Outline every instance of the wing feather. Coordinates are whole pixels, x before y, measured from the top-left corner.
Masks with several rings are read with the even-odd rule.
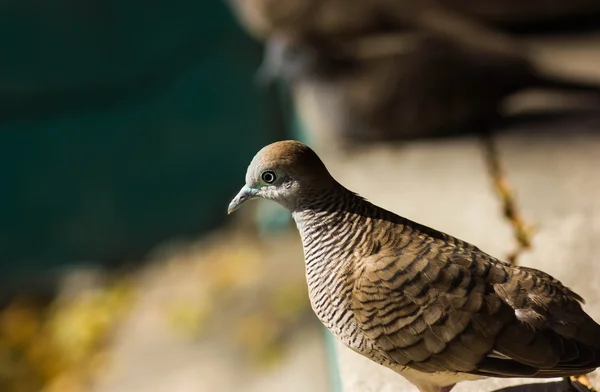
[[[362,260],[362,267],[352,293],[352,308],[361,329],[385,358],[396,364],[405,365],[424,372],[451,371],[501,377],[555,377],[591,371],[600,365],[600,328],[580,307],[581,298],[549,275],[531,268],[515,267],[499,261],[469,245],[457,240],[450,243],[422,235],[417,240],[405,241],[401,250],[390,250],[384,245],[377,247],[378,253]]]

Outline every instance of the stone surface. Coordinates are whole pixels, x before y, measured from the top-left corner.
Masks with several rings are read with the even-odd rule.
[[[544,270],[557,278],[583,297],[587,303],[584,308],[595,320],[600,320],[600,209],[600,115],[593,117],[547,121],[526,129],[517,129],[498,138],[499,150],[504,162],[506,173],[516,191],[516,196],[525,219],[535,228],[531,250],[521,255],[520,264]],[[600,372],[596,371],[592,376],[600,388]]]

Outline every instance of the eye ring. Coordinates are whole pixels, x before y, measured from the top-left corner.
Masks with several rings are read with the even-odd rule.
[[[261,174],[261,178],[265,183],[272,184],[277,178],[276,174],[272,171],[268,170],[269,171],[265,171]]]

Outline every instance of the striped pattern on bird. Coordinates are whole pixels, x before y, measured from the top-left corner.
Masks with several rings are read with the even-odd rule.
[[[600,326],[582,310],[581,297],[544,272],[530,268],[510,265],[487,254],[470,244],[382,209],[345,188],[332,177],[316,153],[299,141],[283,141],[266,146],[254,157],[247,171],[246,184],[229,205],[229,214],[254,197],[276,201],[291,211],[301,236],[305,255],[307,279],[311,304],[318,317],[329,330],[348,347],[404,376],[422,392],[448,392],[456,382],[484,377],[558,377],[588,373],[600,365]]]

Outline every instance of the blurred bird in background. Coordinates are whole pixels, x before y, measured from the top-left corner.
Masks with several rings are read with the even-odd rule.
[[[531,89],[562,90],[600,94],[600,85],[554,74],[539,65],[526,44],[506,31],[510,28],[534,28],[550,22],[565,21],[582,14],[600,11],[600,1],[580,1],[569,3],[542,0],[529,3],[495,1],[475,2],[449,0],[403,1],[384,0],[372,1],[312,1],[227,0],[239,21],[252,36],[266,43],[265,58],[258,77],[262,81],[280,78],[290,84],[296,105],[308,129],[319,130],[316,139],[324,138],[351,141],[375,141],[456,134],[486,126],[501,117],[504,100],[515,93]]]

